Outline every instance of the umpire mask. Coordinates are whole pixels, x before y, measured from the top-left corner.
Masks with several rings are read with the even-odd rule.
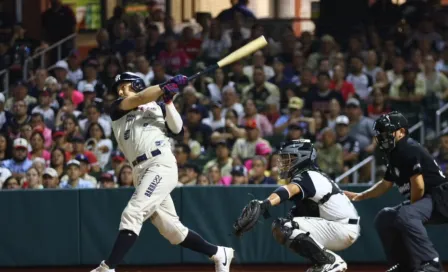
[[[374,125],[375,134],[375,138],[378,145],[380,149],[384,152],[389,153],[395,148],[396,144],[395,132],[403,127],[407,131],[408,123],[406,118],[400,113],[396,111],[391,112],[391,113],[380,116],[376,121]]]

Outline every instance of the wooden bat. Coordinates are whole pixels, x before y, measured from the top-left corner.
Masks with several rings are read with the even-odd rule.
[[[268,44],[264,36],[260,36],[260,37],[252,41],[240,48],[236,50],[219,61],[215,64],[208,67],[206,69],[191,76],[187,78],[190,81],[200,76],[211,72],[219,68],[223,67],[239,60],[255,52],[264,47]]]

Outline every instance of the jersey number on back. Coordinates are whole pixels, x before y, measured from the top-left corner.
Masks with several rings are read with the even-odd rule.
[[[439,171],[439,173],[443,178],[447,178],[446,177],[443,173],[436,160],[434,160],[434,162],[437,167]]]

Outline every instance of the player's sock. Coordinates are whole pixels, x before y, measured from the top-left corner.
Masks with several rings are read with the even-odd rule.
[[[110,269],[115,269],[118,264],[122,261],[126,254],[128,252],[135,242],[138,236],[132,231],[128,230],[121,230],[115,242],[114,246],[110,255],[108,259],[104,262],[108,265]]]
[[[198,234],[192,230],[189,230],[187,235],[185,239],[182,243],[178,244],[181,245],[181,246],[197,252],[202,253],[208,256],[209,257],[211,257],[217,253],[218,247],[215,245],[211,244],[205,240]]]

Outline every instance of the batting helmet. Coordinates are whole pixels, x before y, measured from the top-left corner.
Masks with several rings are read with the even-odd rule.
[[[134,73],[130,72],[124,72],[124,73],[117,75],[115,79],[115,82],[112,87],[112,91],[118,94],[118,88],[120,84],[125,83],[131,83],[131,87],[135,92],[139,92],[145,89],[146,87],[145,83],[144,83],[143,79]]]

